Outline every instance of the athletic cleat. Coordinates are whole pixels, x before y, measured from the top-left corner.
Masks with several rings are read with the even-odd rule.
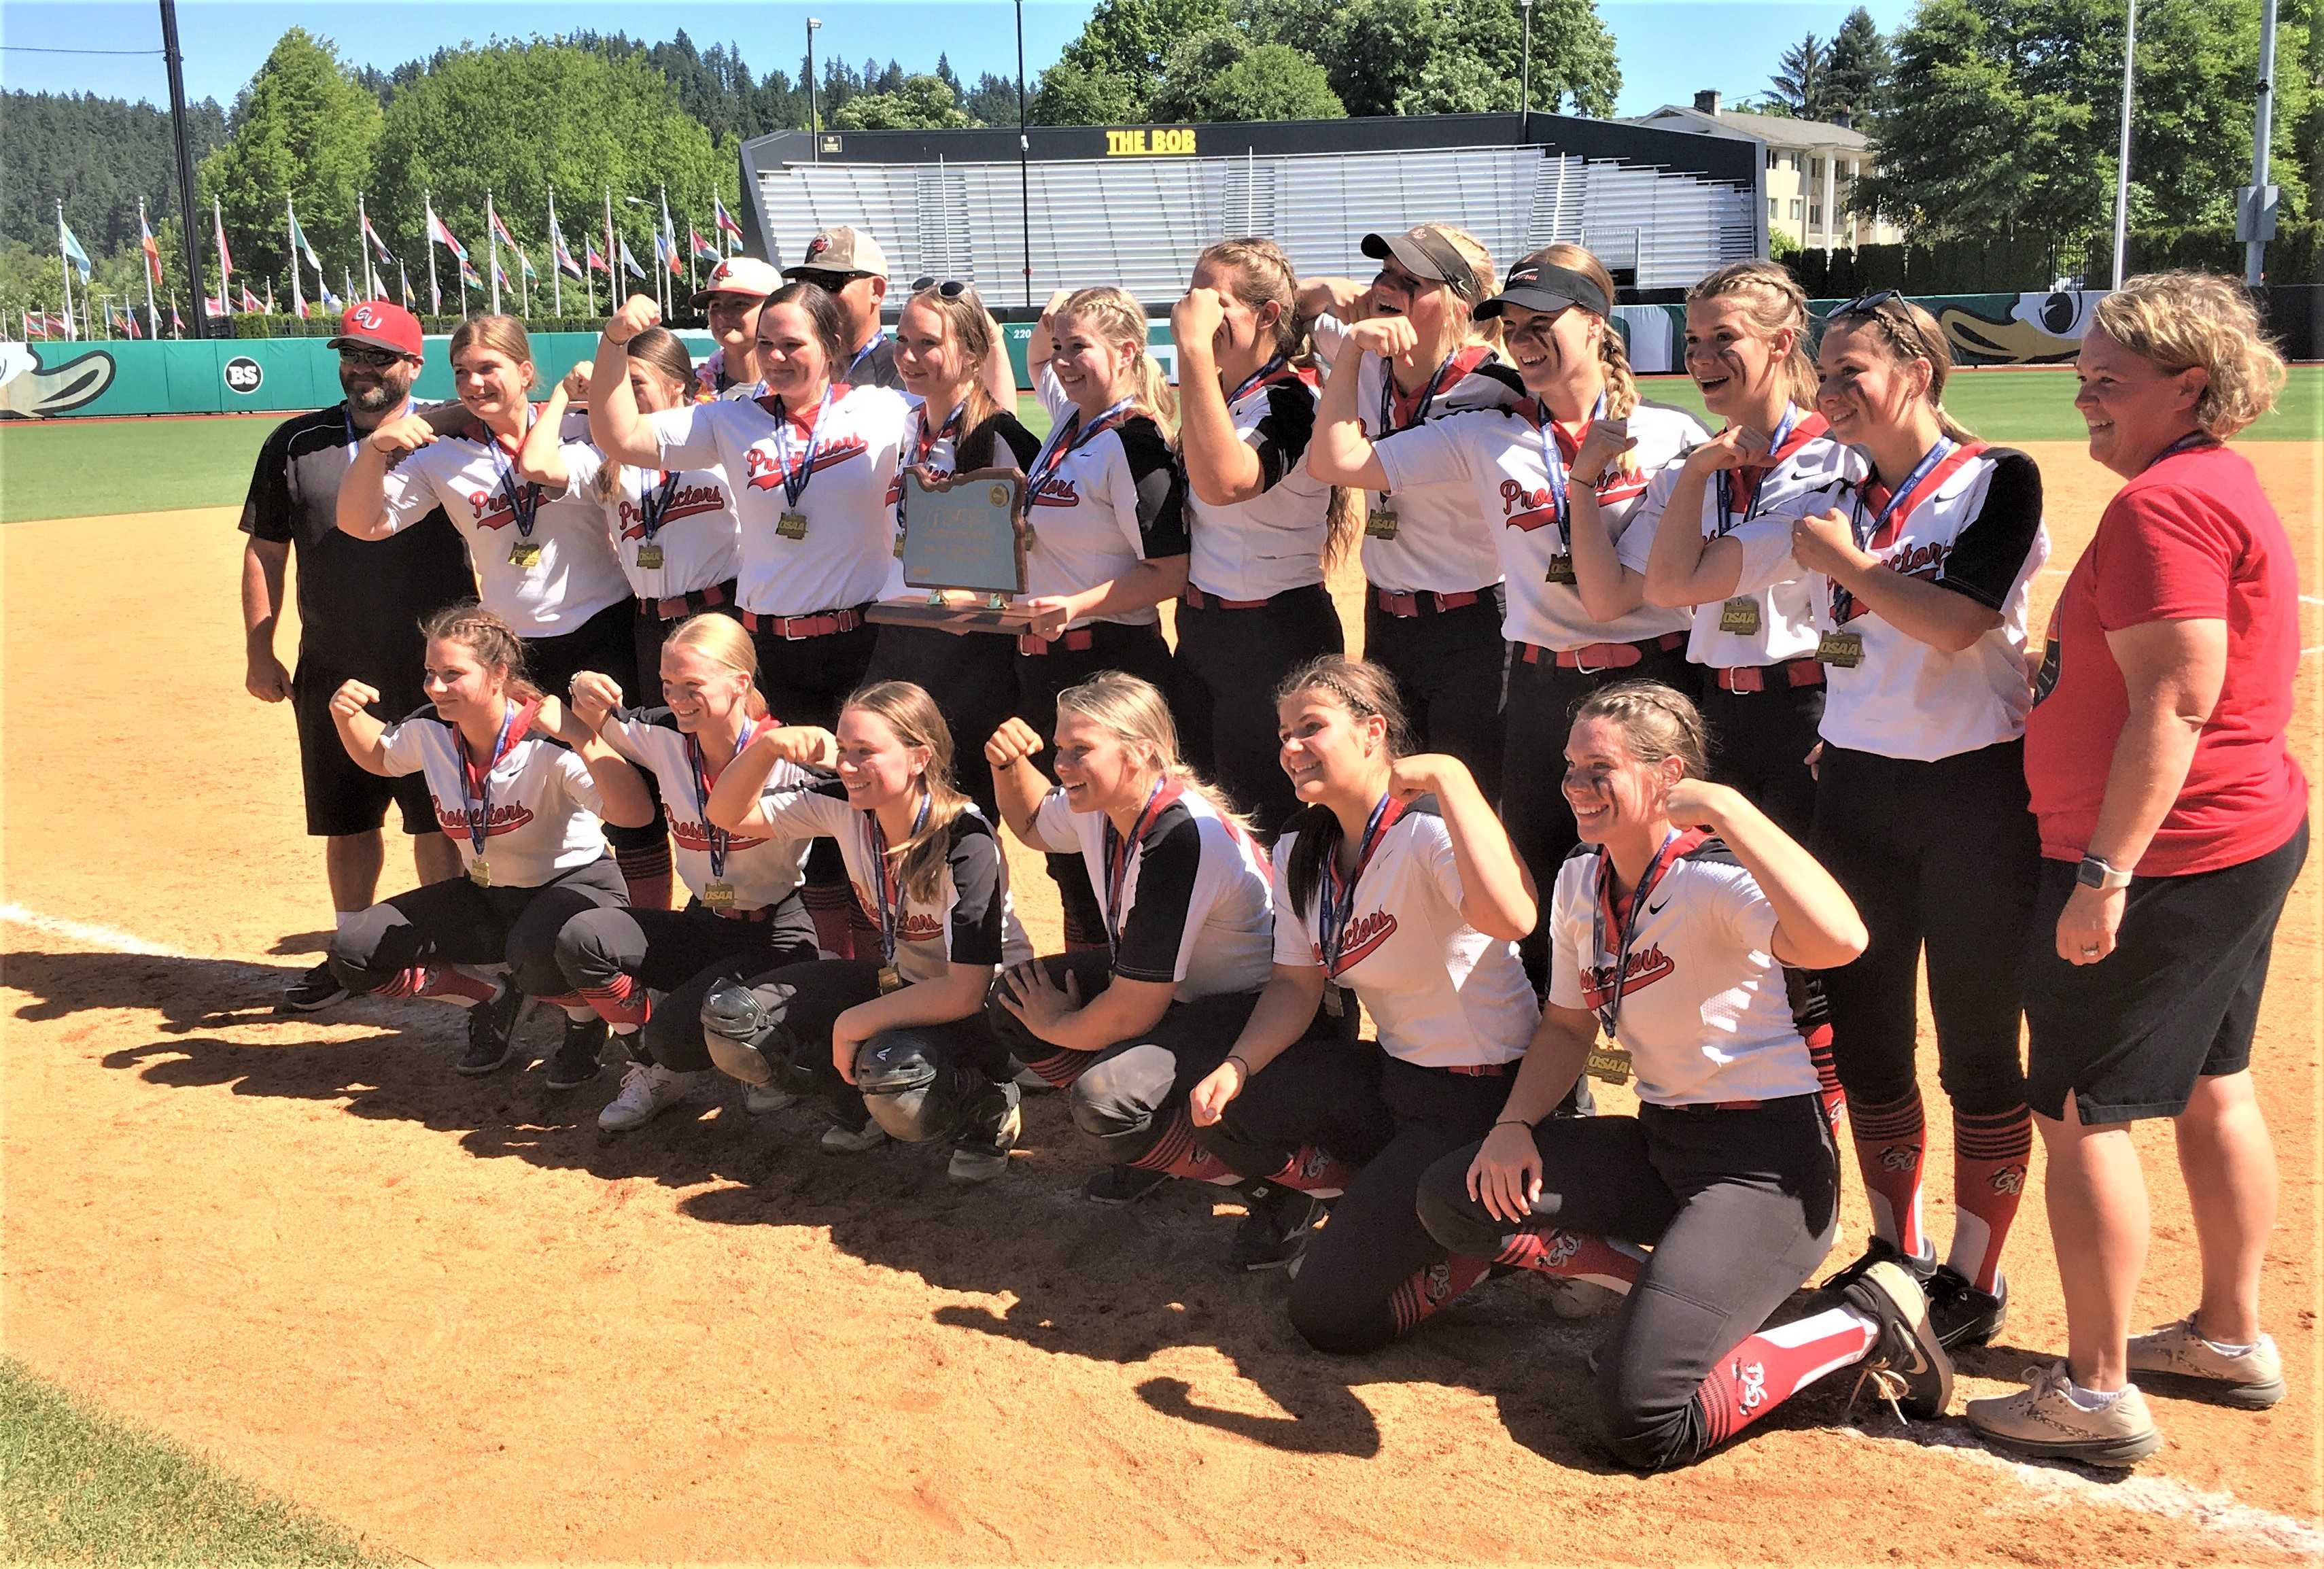
[[[1084,1183],[1082,1195],[1090,1202],[1109,1206],[1122,1206],[1136,1203],[1150,1195],[1170,1179],[1166,1173],[1124,1165],[1114,1165],[1093,1175]]]
[[[1250,1212],[1236,1228],[1228,1254],[1229,1268],[1247,1273],[1289,1268],[1303,1257],[1308,1240],[1329,1208],[1325,1201],[1296,1189],[1271,1186],[1266,1192],[1250,1195]]]
[[[1925,1289],[1939,1269],[1933,1251],[1913,1257],[1904,1256],[1895,1243],[1876,1236],[1871,1241],[1865,1252],[1850,1264],[1821,1283],[1817,1291],[1839,1297],[1849,1284],[1859,1278],[1874,1266],[1882,1262],[1895,1263],[1904,1269]]]
[[[1932,1320],[1947,1352],[1989,1343],[2004,1326],[2006,1317],[2007,1285],[2006,1278],[1998,1278],[1999,1293],[1990,1294],[1976,1289],[1964,1276],[1949,1265],[1940,1266],[1925,1286]]]
[[[835,1124],[825,1130],[819,1140],[819,1148],[827,1153],[841,1154],[862,1153],[878,1148],[888,1141],[888,1136],[877,1122],[868,1119],[862,1128],[851,1130]]]
[[[287,1014],[317,1011],[344,1000],[350,994],[328,963],[325,961],[315,964],[281,991],[277,1007],[277,1013]]]
[[[1010,1153],[1021,1135],[1022,1121],[1020,1105],[1014,1103],[1002,1104],[996,1095],[994,1103],[1001,1112],[997,1123],[988,1128],[971,1128],[955,1144],[947,1167],[948,1180],[958,1186],[973,1186],[991,1180],[1006,1170]]]
[[[1952,1365],[1930,1321],[1928,1303],[1918,1283],[1901,1263],[1883,1260],[1870,1263],[1842,1289],[1847,1305],[1877,1322],[1881,1332],[1862,1363],[1859,1388],[1866,1380],[1903,1415],[1927,1421],[1941,1417],[1949,1403],[1953,1376]]]
[[[2064,1459],[2098,1466],[2126,1467],[2157,1451],[2163,1441],[2138,1387],[2130,1384],[2103,1407],[2089,1410],[2071,1398],[2070,1376],[2064,1362],[2024,1370],[2029,1388],[2015,1394],[1969,1401],[1964,1409],[1968,1422],[1978,1435],[2012,1452],[2034,1457]]]
[[[466,1075],[481,1076],[500,1070],[514,1053],[515,1021],[525,1000],[512,983],[504,980],[493,1001],[470,1007],[467,1023],[468,1046],[454,1064],[456,1071]]]
[[[616,1097],[599,1113],[598,1125],[606,1131],[625,1131],[640,1127],[684,1098],[701,1075],[669,1069],[659,1065],[632,1060],[625,1066],[622,1084]]]
[[[2135,1371],[2149,1375],[2149,1381],[2164,1388],[2181,1386],[2216,1402],[2245,1409],[2264,1409],[2275,1404],[2286,1393],[2278,1349],[2271,1335],[2263,1334],[2250,1350],[2236,1354],[2204,1339],[2196,1325],[2195,1313],[2128,1342],[2128,1366]]]
[[[751,1115],[765,1115],[786,1110],[798,1103],[802,1097],[788,1090],[773,1085],[751,1084],[746,1088],[743,1099],[744,1111]]]
[[[600,1071],[600,1053],[608,1038],[609,1028],[605,1020],[594,1015],[585,1020],[567,1017],[560,1044],[549,1058],[544,1078],[545,1086],[552,1091],[574,1088],[593,1081]]]

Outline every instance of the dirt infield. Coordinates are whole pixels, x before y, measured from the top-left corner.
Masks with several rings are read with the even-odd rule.
[[[2157,1398],[2169,1446],[2131,1481],[2006,1462],[1973,1445],[1959,1420],[1907,1431],[1868,1399],[1842,1422],[1844,1378],[1690,1472],[1648,1479],[1611,1472],[1585,1439],[1589,1325],[1560,1323],[1524,1278],[1493,1283],[1403,1347],[1351,1361],[1305,1352],[1282,1316],[1283,1282],[1222,1271],[1230,1211],[1186,1186],[1132,1211],[1100,1211],[1071,1196],[1091,1158],[1052,1097],[1029,1103],[1027,1150],[1000,1182],[968,1195],[944,1186],[940,1152],[822,1157],[805,1117],[753,1122],[719,1095],[618,1140],[594,1128],[613,1084],[556,1095],[534,1070],[474,1084],[448,1071],[459,1016],[438,1005],[362,1003],[310,1021],[270,1018],[273,992],[323,941],[320,857],[302,835],[290,724],[242,693],[231,512],[17,523],[0,536],[5,569],[5,1320],[7,1349],[37,1371],[420,1560],[950,1562],[2005,1562],[2030,1565],[2271,1561],[2322,1555],[2318,870],[2312,859],[2282,930],[2256,1060],[2286,1178],[2266,1308],[2292,1371],[2291,1398],[2263,1416]],[[2031,1201],[2009,1253],[2015,1296],[2006,1346],[1966,1356],[1960,1398],[1993,1392],[2064,1340],[2040,1204]],[[2184,1313],[2196,1278],[2191,1232],[2162,1126],[2143,1125],[2156,1217],[2141,1322]],[[2043,612],[2115,483],[2070,447],[2040,447],[2058,556],[2042,582]],[[2318,453],[2289,443],[2247,448],[2293,527],[2305,585],[2319,585]],[[2317,778],[2319,653],[2303,660],[2297,741]],[[1057,930],[1047,882],[1020,857],[1015,887],[1038,941]],[[77,595],[93,545],[142,569],[97,601]],[[1949,1234],[1950,1167],[1940,1129],[1928,1173],[1939,1236]],[[1868,1223],[1852,1174],[1842,1250],[1860,1247]],[[2308,604],[2302,641],[2324,645],[2324,615]],[[387,882],[409,881],[398,842]]]

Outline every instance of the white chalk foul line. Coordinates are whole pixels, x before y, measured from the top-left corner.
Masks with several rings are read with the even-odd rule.
[[[1988,1449],[1961,1428],[1916,1429],[1914,1436],[1931,1447],[1945,1449],[1975,1464],[2005,1472],[2043,1501],[2107,1506],[2195,1523],[2205,1529],[2315,1558],[2324,1558],[2324,1533],[2300,1520],[2236,1501],[2230,1494],[2206,1492],[2165,1476],[2144,1475],[2103,1484],[2076,1471],[2016,1462]],[[89,946],[141,956],[176,958],[194,957],[110,927],[46,915],[13,903],[0,904],[0,921]],[[1855,1427],[1837,1429],[1864,1441],[1880,1441]]]

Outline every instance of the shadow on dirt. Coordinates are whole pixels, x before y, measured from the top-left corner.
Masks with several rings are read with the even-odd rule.
[[[607,1178],[649,1179],[683,1193],[680,1213],[710,1224],[825,1227],[835,1248],[862,1261],[915,1275],[939,1290],[1010,1299],[1002,1306],[943,1305],[934,1321],[1130,1370],[1174,1346],[1217,1348],[1275,1408],[1257,1412],[1208,1407],[1178,1378],[1149,1377],[1135,1391],[1155,1411],[1290,1453],[1370,1457],[1382,1446],[1379,1426],[1357,1390],[1370,1384],[1440,1384],[1491,1398],[1514,1440],[1562,1467],[1603,1474],[1614,1470],[1592,1444],[1588,1350],[1612,1321],[1561,1322],[1523,1276],[1483,1285],[1410,1341],[1361,1358],[1322,1357],[1301,1342],[1283,1313],[1284,1277],[1229,1273],[1222,1262],[1239,1204],[1228,1190],[1176,1183],[1130,1209],[1099,1208],[1077,1196],[1096,1156],[1055,1096],[1028,1097],[1021,1148],[1004,1177],[972,1191],[947,1186],[941,1147],[894,1147],[860,1157],[829,1157],[815,1147],[822,1121],[803,1108],[758,1119],[742,1112],[738,1086],[716,1083],[634,1134],[606,1136],[595,1124],[619,1078],[616,1066],[576,1091],[548,1091],[536,1060],[556,1046],[562,1016],[539,1011],[523,1025],[519,1066],[481,1081],[459,1077],[449,1066],[465,1037],[465,1013],[448,1005],[357,1000],[306,1018],[277,1019],[272,1001],[300,966],[106,954],[18,952],[5,955],[5,983],[29,998],[14,1014],[27,1022],[117,1011],[126,1029],[159,1012],[152,1040],[107,1052],[102,1065],[172,1088],[228,1087],[235,1094],[343,1103],[350,1116],[410,1122],[456,1138],[469,1154]],[[1848,1379],[1779,1410],[1765,1426],[1813,1427],[1841,1417]],[[1860,1407],[1852,1420],[1886,1436],[1895,1419]]]

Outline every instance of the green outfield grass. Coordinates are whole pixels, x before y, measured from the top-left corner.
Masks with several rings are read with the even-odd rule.
[[[305,1509],[262,1493],[201,1458],[88,1407],[10,1359],[0,1359],[0,1560],[16,1563],[350,1565],[364,1568],[402,1562],[401,1555],[368,1549],[341,1527]]]
[[[246,491],[255,454],[275,422],[263,419],[238,418],[0,422],[0,521],[239,504]],[[2070,370],[1960,372],[1948,389],[1947,408],[1980,437],[1997,442],[2082,439],[2083,427],[2073,409]],[[2315,441],[2324,435],[2324,366],[2296,367],[2277,410],[2242,438]],[[1647,397],[1702,412],[1700,399],[1684,376],[1652,376],[1643,380]],[[1047,434],[1050,420],[1035,398],[1020,398],[1020,414],[1036,434]]]

